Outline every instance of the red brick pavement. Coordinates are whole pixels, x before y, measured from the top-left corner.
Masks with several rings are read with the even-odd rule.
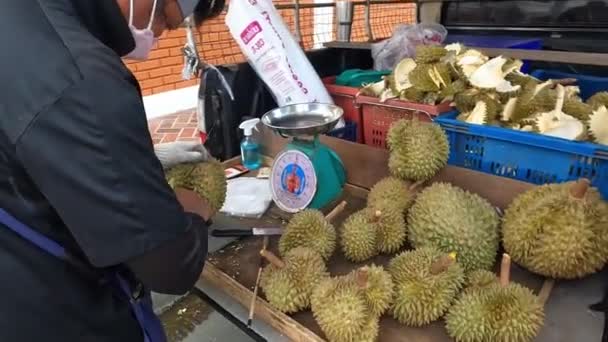
[[[195,141],[199,139],[197,129],[196,111],[192,110],[181,112],[160,117],[149,120],[148,123],[151,134],[154,144],[177,141]]]

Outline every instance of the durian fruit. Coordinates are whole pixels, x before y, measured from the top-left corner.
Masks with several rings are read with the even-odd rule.
[[[604,106],[608,107],[608,91],[603,91],[605,92],[599,92],[590,97],[587,101],[587,105],[588,104],[593,107],[592,108],[596,110],[602,106]]]
[[[289,251],[286,255],[284,262],[267,250],[261,254],[271,262],[262,272],[260,283],[261,287],[264,292],[269,303],[279,311],[287,313],[292,313],[307,309],[310,305],[310,300],[313,290],[319,283],[323,279],[329,276],[323,260],[319,254],[313,250],[305,247],[298,247]]]
[[[417,45],[416,48],[416,62],[419,63],[426,64],[439,62],[448,52],[446,49],[441,46],[435,45]]]
[[[413,184],[395,177],[386,177],[374,185],[370,191],[367,198],[367,203],[368,207],[378,207],[377,203],[383,203],[387,202],[392,203],[398,208],[402,208],[404,212],[410,207],[413,202],[414,198],[413,194],[410,188]]]
[[[227,189],[227,183],[224,168],[218,161],[213,160],[207,162],[194,164],[192,163],[178,165],[166,171],[166,178],[169,184],[173,189],[182,188],[193,191],[203,198],[207,201],[213,213],[217,213],[222,207],[225,201]]]
[[[362,328],[362,329],[356,340],[358,342],[374,342],[378,339],[379,331],[379,318],[372,315],[370,315],[367,321]]]
[[[404,180],[423,181],[430,179],[442,168],[447,164],[449,153],[449,145],[446,134],[443,131],[440,126],[433,124],[420,122],[415,118],[411,120],[400,120],[396,122],[391,126],[387,135],[387,142],[390,151],[389,164],[389,170],[393,176]]]
[[[388,310],[392,303],[393,297],[393,286],[394,286],[391,275],[381,266],[371,265],[369,266],[364,266],[353,271],[348,275],[358,286],[364,298],[370,313],[374,316],[378,317],[382,315]]]
[[[409,79],[413,86],[415,88],[420,91],[429,92],[434,92],[440,90],[440,86],[436,84],[431,75],[432,64],[417,64],[417,66],[411,71],[409,75]]]
[[[505,70],[503,68],[508,60],[501,55],[490,60],[479,67],[472,73],[468,79],[473,86],[483,89],[492,89],[501,93],[517,91],[521,86],[510,84],[512,83],[505,79],[505,76],[515,70],[517,66],[513,65]]]
[[[598,109],[593,111],[589,119],[588,123],[590,136],[594,142],[605,145],[608,145],[608,110],[606,106],[600,106]]]
[[[370,313],[366,303],[366,300],[358,285],[348,277],[326,278],[314,289],[311,299],[311,307],[314,318],[330,342],[352,342],[359,341],[361,335],[364,329],[369,327],[373,328],[373,324],[370,319],[379,319]],[[366,338],[370,338],[374,334],[372,330]]]
[[[602,200],[596,188],[590,187],[588,180],[582,179],[576,182],[570,182],[538,186],[516,197],[505,212],[502,229],[504,249],[512,256],[514,261],[532,272],[548,277],[569,279],[580,278],[600,270],[608,260],[608,204]]]
[[[486,289],[486,288],[495,284],[499,280],[494,273],[486,270],[477,270],[468,274],[464,291],[467,293],[471,292],[475,292]]]
[[[361,262],[375,256],[379,253],[377,245],[378,233],[374,222],[379,220],[380,213],[376,213],[374,209],[365,208],[349,216],[344,223],[340,233],[342,251],[347,259],[354,262]]]
[[[480,269],[490,269],[494,263],[499,244],[499,218],[494,208],[489,202],[479,196],[447,183],[434,183],[419,194],[414,204],[408,212],[409,241],[417,248],[433,246],[445,253],[456,252],[458,256],[458,263],[468,272]]]
[[[391,85],[392,92],[396,94],[400,94],[407,89],[412,87],[409,77],[410,72],[415,68],[417,64],[412,58],[407,58],[400,61],[394,69],[390,79],[392,81],[388,83]]]
[[[388,268],[395,284],[395,296],[392,314],[398,321],[409,326],[422,326],[438,319],[446,312],[455,298],[464,283],[464,274],[462,268],[454,260],[456,255],[447,255],[432,247],[425,247],[415,250],[403,252],[391,260]]]
[[[511,121],[516,122],[527,119],[534,114],[549,111],[555,108],[556,100],[556,93],[550,88],[554,85],[552,81],[546,81],[546,82],[538,84],[531,82],[524,86],[521,94],[518,99],[515,109],[512,116]]]
[[[550,136],[571,140],[582,140],[585,136],[585,125],[579,120],[563,112],[563,107],[565,99],[565,88],[559,84],[557,86],[557,98],[555,108],[550,111],[537,114],[535,122],[538,129],[539,133]]]
[[[562,108],[563,112],[581,121],[587,121],[592,114],[593,110],[591,106],[583,102],[577,98],[570,98],[566,97]],[[568,87],[564,87],[565,89]]]
[[[357,96],[360,95],[364,95],[368,96],[379,97],[387,88],[386,82],[384,79],[382,80],[374,83],[366,84],[361,88],[357,94]]]
[[[467,88],[465,81],[461,80],[456,80],[443,89],[440,93],[441,100],[442,102],[453,101],[455,98],[456,94],[460,93],[466,90]]]
[[[292,249],[298,247],[308,247],[316,251],[326,260],[333,254],[336,246],[336,231],[334,227],[323,215],[320,211],[312,209],[308,209],[295,214],[291,219],[285,229],[279,241],[279,252],[283,257]]]
[[[376,238],[376,248],[379,253],[390,254],[397,252],[405,244],[407,229],[405,220],[404,211],[401,207],[397,207],[395,204],[385,200],[376,203],[370,207],[375,213],[376,219],[372,221],[372,224],[377,233]]]
[[[490,59],[482,53],[477,50],[473,49],[469,49],[456,57],[456,64],[460,72],[464,78],[469,79],[476,70],[487,62]]]
[[[426,94],[425,92],[417,89],[413,87],[411,87],[401,92],[400,97],[401,101],[402,100],[418,103],[422,103],[424,101]]]
[[[527,288],[515,283],[509,283],[509,270],[510,264],[508,256],[504,256],[501,271],[501,280],[485,286],[474,291],[466,291],[463,295],[451,308],[446,317],[446,329],[449,335],[457,342],[526,342],[533,341],[539,332],[543,324],[544,317],[543,302]]]

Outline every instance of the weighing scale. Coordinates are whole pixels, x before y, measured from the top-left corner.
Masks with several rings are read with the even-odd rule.
[[[329,204],[340,196],[346,180],[345,170],[342,162],[337,154],[328,147],[320,142],[319,135],[331,131],[343,116],[343,110],[335,105],[314,103],[289,105],[275,109],[263,115],[262,122],[276,133],[291,140],[283,151],[278,154],[273,163],[270,178],[270,182],[273,200],[282,210],[292,213],[300,211],[306,208],[321,209]]]

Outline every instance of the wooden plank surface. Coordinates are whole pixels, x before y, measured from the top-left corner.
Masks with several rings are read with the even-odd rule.
[[[508,57],[520,59],[572,64],[580,64],[600,66],[608,66],[608,54],[604,53],[571,52],[565,51],[533,50],[515,49],[489,48],[474,47],[478,50],[491,57],[502,55]],[[328,42],[323,45],[328,48],[356,49],[371,50],[371,42]]]

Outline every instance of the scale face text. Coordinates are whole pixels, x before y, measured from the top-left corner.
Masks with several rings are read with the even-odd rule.
[[[279,207],[284,210],[290,212],[295,212],[307,207],[313,199],[316,192],[317,184],[316,174],[311,160],[302,152],[295,150],[290,150],[282,153],[276,158],[273,166],[271,178],[271,186],[274,200]]]

